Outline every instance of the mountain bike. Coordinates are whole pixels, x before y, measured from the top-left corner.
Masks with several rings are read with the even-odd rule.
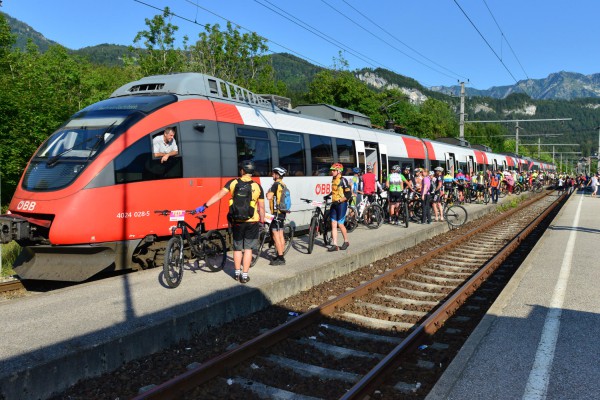
[[[213,230],[206,232],[204,221],[206,215],[202,214],[195,217],[200,220],[195,228],[185,222],[184,218],[186,214],[196,215],[196,210],[156,210],[155,213],[165,216],[169,216],[170,221],[177,221],[176,225],[171,227],[172,235],[167,244],[164,256],[163,270],[163,274],[165,281],[169,287],[174,288],[180,284],[183,274],[186,259],[196,258],[205,262],[205,266],[209,269],[214,272],[221,270],[225,264],[227,250],[224,237],[220,232]]]
[[[309,204],[315,205],[310,223],[308,235],[308,254],[312,253],[314,247],[314,243],[317,235],[322,234],[324,245],[327,246],[332,243],[332,233],[331,222],[329,216],[330,201],[330,196],[324,196],[325,203],[303,198],[299,199]],[[320,207],[323,206],[323,209]]]
[[[373,229],[379,228],[384,219],[385,212],[381,206],[376,202],[371,202],[368,196],[364,196],[360,203],[356,206],[350,206],[347,208],[351,209],[350,213],[356,216],[356,220],[365,224],[368,228]]]
[[[275,247],[275,243],[273,239],[272,221],[274,216],[268,213],[265,217],[265,228],[260,231],[259,236],[259,245],[257,249],[253,250],[251,263],[250,267],[253,267],[261,256],[268,259],[276,257],[277,253]],[[287,253],[292,244],[295,231],[294,227],[286,218],[283,228],[284,245],[283,256]]]

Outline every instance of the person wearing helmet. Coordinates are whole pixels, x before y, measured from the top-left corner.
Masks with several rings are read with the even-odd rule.
[[[277,255],[271,260],[270,265],[285,265],[285,259],[283,254],[285,243],[283,232],[285,219],[287,212],[279,210],[278,206],[279,202],[283,195],[283,190],[286,186],[283,182],[283,178],[288,171],[282,167],[276,167],[272,169],[273,184],[266,195],[267,200],[269,201],[270,209],[273,215],[273,219],[270,225],[270,229],[276,249]]]
[[[354,167],[352,170],[353,174],[352,181],[352,193],[353,197],[352,200],[353,204],[359,204],[362,200],[363,182],[361,174],[361,169],[358,167]]]
[[[343,165],[339,163],[334,163],[330,169],[332,176],[332,191],[330,195],[332,202],[330,209],[330,214],[332,233],[332,244],[328,251],[346,250],[349,245],[347,231],[344,223],[348,205],[347,201],[351,196],[351,189],[350,185],[342,175]],[[342,234],[344,242],[342,246],[337,246],[337,232],[338,226]]]
[[[233,256],[235,272],[234,278],[242,283],[247,283],[250,279],[248,275],[252,258],[252,251],[258,248],[258,242],[260,230],[265,220],[264,193],[262,187],[257,183],[252,180],[252,175],[255,171],[255,166],[253,161],[249,160],[244,160],[238,164],[240,177],[229,180],[221,190],[215,194],[201,206],[196,209],[196,212],[202,213],[210,206],[216,203],[227,194],[231,194],[232,198],[230,201],[230,213],[238,203],[240,197],[248,202],[246,209],[250,213],[249,218],[243,220],[230,218],[230,223],[232,227],[233,239]],[[235,196],[243,190],[251,191],[251,196]]]
[[[376,176],[373,172],[373,166],[369,164],[367,167],[367,172],[362,176],[363,182],[363,193],[365,196],[369,196],[369,201],[374,201],[374,194],[376,190],[377,185],[377,181]]]
[[[388,178],[386,182],[386,188],[388,189],[389,209],[389,223],[393,225],[399,225],[399,219],[398,214],[399,208],[399,204],[402,199],[404,189],[408,184],[406,178],[400,172],[401,169],[399,165],[394,165],[392,168],[392,173],[388,175]]]
[[[465,186],[467,181],[466,176],[463,172],[463,170],[459,168],[456,175],[455,180],[457,184],[458,198],[458,199],[460,203],[464,203],[464,192]]]

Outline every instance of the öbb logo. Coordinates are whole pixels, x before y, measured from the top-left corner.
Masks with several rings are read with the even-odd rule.
[[[330,193],[331,191],[331,184],[329,183],[325,184],[317,184],[315,188],[315,194],[320,195],[326,195]]]

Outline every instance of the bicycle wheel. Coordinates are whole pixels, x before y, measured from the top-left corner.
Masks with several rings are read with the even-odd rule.
[[[403,202],[401,206],[402,207],[401,214],[405,228],[408,228],[409,224],[409,215],[408,204],[405,202]]]
[[[538,184],[534,186],[534,191],[537,193],[541,193],[543,190],[543,186],[542,184]]]
[[[422,201],[420,198],[413,200],[413,212],[416,219],[420,222],[422,219],[423,214]]]
[[[317,233],[318,226],[318,222],[317,217],[312,217],[310,225],[308,235],[308,244],[307,246],[308,254],[312,253],[314,247],[314,243]]]
[[[366,226],[371,229],[375,229],[379,228],[383,220],[383,211],[378,204],[370,204],[364,212],[364,221]]]
[[[502,182],[499,187],[499,191],[498,196],[500,198],[504,198],[507,194],[508,191],[506,183]]]
[[[518,185],[515,185],[513,190],[514,194],[518,195],[521,194],[521,186],[517,184]]]
[[[183,254],[183,239],[179,236],[175,236],[170,238],[167,244],[164,260],[163,269],[163,277],[168,286],[175,289],[180,283],[182,279],[184,259]]]
[[[322,231],[323,241],[325,246],[329,246],[333,242],[332,237],[332,231],[331,220],[327,219],[323,221]],[[325,216],[329,218],[329,215]]]
[[[250,267],[252,267],[256,264],[258,259],[263,252],[263,249],[267,240],[270,235],[270,232],[268,232],[263,229],[262,228],[259,234],[259,238],[258,247],[252,251],[252,258],[251,262]]]
[[[466,209],[463,207],[458,205],[454,205],[447,208],[444,213],[445,218],[449,225],[453,227],[459,227],[466,223],[468,216]]]
[[[487,188],[485,188],[483,194],[483,200],[484,204],[488,204],[490,200],[490,196],[489,192]]]
[[[214,272],[222,270],[225,264],[227,250],[225,240],[222,234],[215,230],[211,230],[201,237],[200,246],[201,251],[203,254],[203,258],[208,269]]]
[[[289,224],[285,224],[284,227],[284,233],[283,231],[284,239],[284,248],[283,255],[285,255],[288,251],[291,248],[294,236],[294,228],[293,226]]]
[[[351,232],[355,230],[358,225],[357,215],[357,211],[355,206],[350,206],[347,211],[346,218],[344,224],[347,230],[347,232]]]

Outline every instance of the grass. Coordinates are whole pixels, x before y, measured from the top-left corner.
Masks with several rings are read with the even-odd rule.
[[[502,212],[507,211],[513,208],[516,208],[518,205],[520,203],[526,199],[524,196],[513,196],[508,202],[504,202],[504,203],[498,206],[498,210]]]
[[[15,241],[9,242],[11,243],[1,245],[1,266],[0,277],[5,277],[10,276],[16,274],[12,268],[13,263],[19,254],[21,249],[19,245]]]

